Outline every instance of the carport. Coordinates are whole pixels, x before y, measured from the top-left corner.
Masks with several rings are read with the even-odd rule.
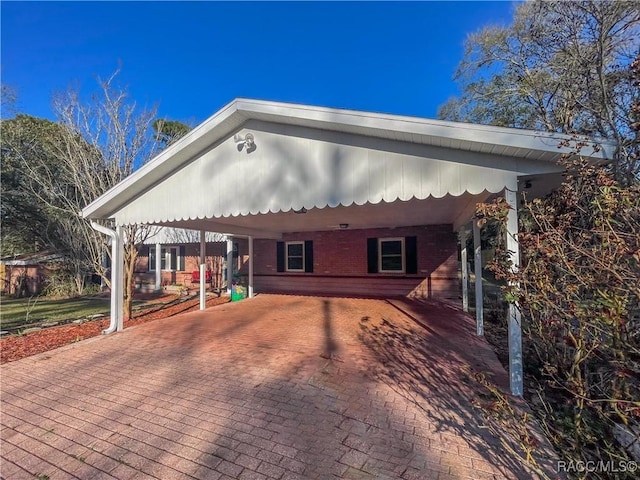
[[[462,308],[468,310],[466,237],[473,231],[476,278],[481,278],[480,231],[474,219],[476,204],[503,194],[512,209],[509,214],[507,240],[514,264],[518,266],[517,219],[518,192],[525,186],[537,195],[546,193],[561,180],[557,159],[570,148],[559,145],[570,138],[562,135],[383,114],[253,100],[236,99],[84,209],[82,216],[93,221],[94,227],[113,237],[112,330],[123,328],[119,302],[122,297],[122,226],[133,224],[147,224],[186,228],[201,231],[201,252],[204,252],[205,232],[217,232],[228,235],[230,248],[233,236],[247,237],[249,254],[248,283],[249,297],[254,295],[254,239],[280,240],[291,232],[327,232],[344,230],[381,229],[445,224],[459,234],[461,247]],[[511,391],[515,395],[522,395],[522,365],[519,311],[512,304],[509,314],[510,372]],[[477,334],[482,334],[482,284],[476,281],[476,310]],[[115,230],[102,227],[95,221],[111,219]],[[608,151],[602,148],[592,156],[606,159]],[[201,305],[204,309],[204,282],[201,287]],[[200,278],[204,278],[202,261]]]

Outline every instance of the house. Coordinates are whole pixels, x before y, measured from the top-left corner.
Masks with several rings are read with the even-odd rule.
[[[152,230],[145,239],[139,252],[134,271],[135,283],[141,291],[156,291],[167,285],[183,285],[189,287],[199,283],[200,255],[199,249],[200,243],[200,233],[192,230],[164,227],[159,227]],[[212,232],[205,232],[205,279],[208,286],[218,290],[227,285],[227,236]],[[247,255],[246,250],[246,242],[236,239],[232,241],[233,246],[232,253],[233,259],[231,277],[240,275],[242,270],[246,270]]]
[[[62,255],[49,251],[43,251],[34,253],[25,254],[4,258],[0,260],[0,278],[2,278],[2,293],[20,297],[40,294],[45,287],[47,277],[55,273],[60,267],[62,260]]]
[[[514,264],[518,265],[517,224],[518,191],[531,185],[531,191],[542,195],[562,180],[558,159],[572,148],[560,144],[572,139],[556,134],[392,115],[244,99],[236,99],[84,209],[81,214],[88,219],[112,218],[117,226],[115,231],[100,230],[114,238],[114,258],[121,258],[121,226],[136,223],[191,229],[203,232],[219,232],[227,235],[227,252],[232,252],[234,239],[244,239],[248,260],[245,267],[249,292],[300,292],[351,295],[408,295],[430,298],[457,298],[461,291],[463,308],[468,308],[466,237],[473,232],[475,263],[480,269],[479,227],[474,220],[476,204],[503,194],[510,206],[506,239]],[[512,304],[509,313],[510,372],[512,393],[522,395],[522,363],[519,312]],[[111,332],[122,327],[122,321],[117,304],[121,288],[121,273],[115,268]],[[478,333],[482,333],[482,285],[477,281],[476,309]],[[609,144],[585,153],[600,161],[609,157],[613,149]],[[200,270],[205,271],[205,240],[200,241]],[[204,286],[201,286],[201,308],[204,308]]]

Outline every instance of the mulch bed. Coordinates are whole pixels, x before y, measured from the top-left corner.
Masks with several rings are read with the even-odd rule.
[[[86,322],[81,324],[70,324],[43,329],[20,336],[14,335],[0,339],[0,364],[14,361],[92,337],[100,335],[109,325],[109,319],[101,319]],[[149,308],[134,314],[133,318],[125,320],[124,328],[195,310],[199,309],[199,297],[191,298],[165,307],[167,297],[158,298],[160,306],[155,307],[152,303]],[[206,303],[207,308],[228,302],[231,298],[225,296],[209,298]]]

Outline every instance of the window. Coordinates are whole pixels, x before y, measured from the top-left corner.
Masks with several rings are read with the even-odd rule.
[[[418,274],[418,263],[417,240],[417,236],[406,236],[408,237],[386,238],[367,238],[366,246],[367,248],[367,272],[371,274],[380,273],[393,273]]]
[[[156,267],[156,251],[154,246],[150,246],[149,248],[148,265],[148,270],[151,271],[155,271]]]
[[[298,272],[313,273],[314,260],[313,247],[313,241],[308,240],[304,241],[296,241],[290,242],[278,241],[276,245],[276,266],[277,272]]]
[[[404,238],[386,238],[384,239],[379,239],[379,258],[378,260],[379,272],[399,272],[401,273],[405,271]]]
[[[286,271],[294,271],[303,272],[305,271],[304,250],[304,242],[286,242]]]
[[[162,249],[162,253],[161,266],[162,269],[174,271],[178,269],[178,257],[179,259],[178,247],[167,247],[166,249]]]
[[[160,260],[161,266],[161,270],[170,270],[168,271],[184,270],[184,247],[172,246],[170,247],[162,247]],[[156,251],[155,246],[149,246],[149,271],[155,271],[156,267]]]

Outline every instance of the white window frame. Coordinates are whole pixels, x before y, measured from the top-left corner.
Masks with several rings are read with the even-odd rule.
[[[165,271],[179,271],[180,261],[180,246],[168,246],[165,258]],[[175,255],[175,263],[176,267],[175,269],[171,268],[171,260]]]
[[[305,272],[305,241],[292,241],[285,243],[285,271],[290,272]],[[289,245],[301,245],[302,249],[302,269],[295,269],[289,268]],[[298,258],[300,257],[295,257]]]
[[[180,257],[180,246],[171,245],[173,246],[161,246],[161,261],[164,260],[165,268],[161,268],[161,271],[179,271],[178,269],[180,265],[181,258]],[[150,247],[148,271],[151,272],[155,272],[155,247]],[[171,262],[172,254],[176,255],[175,256],[176,262],[176,269],[171,269]],[[153,253],[153,263],[151,260],[152,257],[151,248],[154,248]],[[166,268],[168,264],[169,268]]]
[[[406,260],[405,241],[405,237],[391,237],[387,238],[378,238],[378,271],[381,273],[391,273],[400,274],[406,272]],[[383,259],[382,250],[382,244],[385,242],[393,242],[399,241],[401,244],[401,254],[402,270],[384,270],[383,267],[382,257]]]

